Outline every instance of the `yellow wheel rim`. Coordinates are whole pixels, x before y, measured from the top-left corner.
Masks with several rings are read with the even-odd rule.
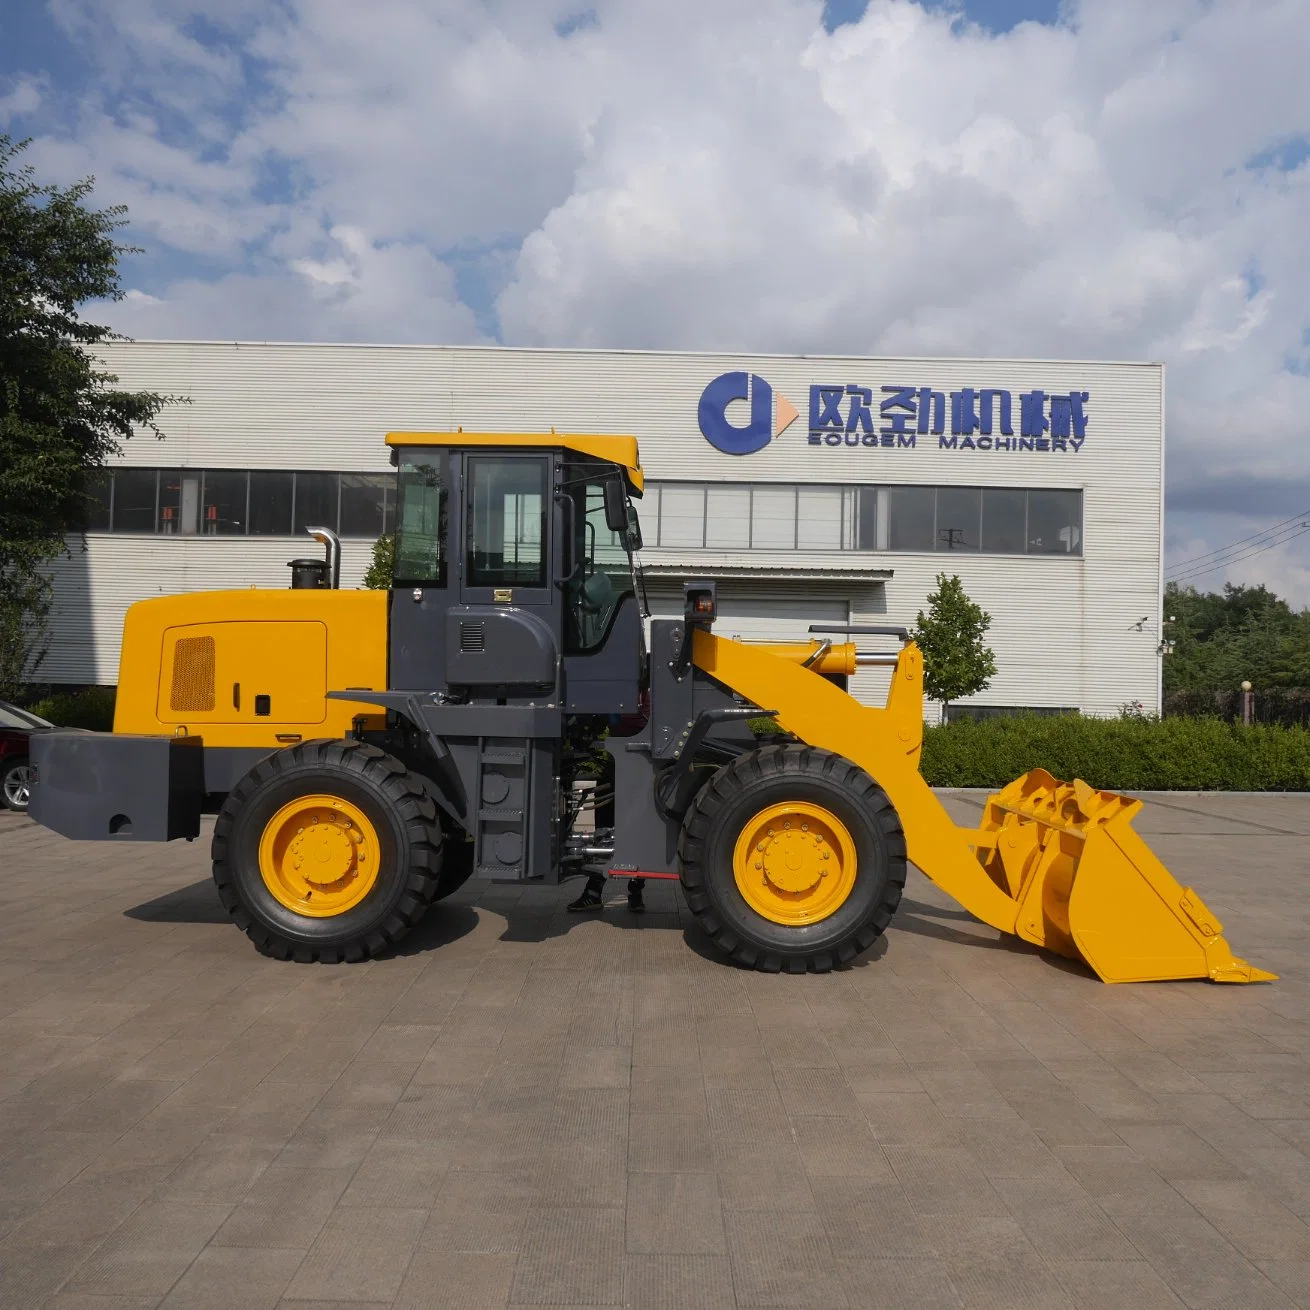
[[[375,826],[357,806],[337,796],[320,794],[301,797],[283,806],[268,822],[261,837],[259,852],[260,873],[270,893],[285,907],[307,917],[330,917],[343,914],[358,905],[374,887],[380,872],[381,848]]]
[[[752,910],[774,923],[797,926],[818,923],[836,912],[848,898],[854,886],[857,867],[856,847],[846,826],[826,808],[805,802],[791,801],[758,811],[743,827],[735,845],[733,857],[734,875],[738,890]]]

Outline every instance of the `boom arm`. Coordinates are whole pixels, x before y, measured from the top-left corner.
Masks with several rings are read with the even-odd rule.
[[[698,629],[693,640],[693,663],[704,672],[757,705],[777,709],[777,722],[804,742],[838,753],[866,770],[885,791],[904,827],[909,858],[938,886],[980,920],[1002,932],[1015,933],[1018,906],[990,878],[970,847],[970,831],[957,828],[918,770],[923,728],[922,655],[913,643],[906,645],[898,658],[885,710],[862,705],[835,685],[800,664],[776,657],[767,646],[751,646]]]

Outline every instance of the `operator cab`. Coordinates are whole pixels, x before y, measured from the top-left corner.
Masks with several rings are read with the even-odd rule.
[[[498,703],[555,703],[573,714],[626,714],[637,710],[645,659],[635,553],[642,544],[634,500],[645,484],[632,437],[398,432],[387,437],[398,470],[395,563],[391,599],[390,686],[439,690],[452,697]]]

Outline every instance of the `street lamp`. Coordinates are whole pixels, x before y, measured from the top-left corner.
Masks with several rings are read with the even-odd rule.
[[[1250,726],[1253,721],[1253,698],[1252,683],[1247,680],[1243,680],[1240,685],[1242,696],[1242,718],[1244,726]]]

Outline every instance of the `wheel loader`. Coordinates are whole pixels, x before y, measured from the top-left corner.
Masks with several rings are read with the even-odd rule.
[[[459,433],[390,433],[397,497],[394,581],[389,591],[342,590],[339,543],[329,529],[312,529],[327,557],[292,560],[292,587],[198,593],[143,600],[127,612],[113,733],[53,732],[33,741],[31,817],[69,838],[120,841],[195,839],[204,813],[215,813],[211,855],[217,894],[239,928],[267,955],[303,962],[358,961],[387,951],[441,898],[475,874],[497,881],[552,883],[579,872],[679,880],[688,907],[728,959],[763,971],[826,971],[856,959],[886,930],[901,897],[908,860],[984,924],[1086,965],[1106,982],[1193,978],[1242,983],[1275,977],[1232,956],[1214,913],[1169,874],[1131,827],[1140,802],[1033,770],[988,799],[977,829],[957,828],[918,770],[923,728],[923,659],[903,628],[813,628],[790,644],[752,644],[717,636],[714,581],[687,580],[682,618],[645,620],[636,508],[645,482],[635,439],[627,436]],[[846,692],[847,679],[866,663],[891,669],[885,707],[867,707]]]

